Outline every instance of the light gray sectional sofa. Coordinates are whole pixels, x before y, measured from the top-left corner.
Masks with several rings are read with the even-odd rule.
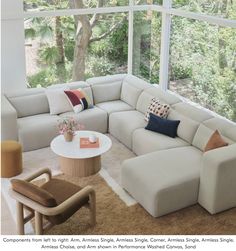
[[[45,89],[30,89],[20,93],[7,93],[2,98],[2,139],[13,139],[21,141],[25,152],[48,146],[53,138],[57,135],[57,122],[59,118],[67,116],[76,116],[80,123],[84,124],[87,130],[94,130],[104,133],[109,132],[135,153],[137,157],[123,161],[121,174],[122,184],[125,190],[133,197],[155,218],[191,205],[198,203],[213,214],[236,206],[236,124],[215,116],[210,112],[185,102],[175,95],[169,92],[163,92],[158,86],[154,86],[132,75],[120,74],[111,76],[92,78],[84,82],[78,82],[66,84],[70,89],[82,88],[93,102],[94,107],[76,114],[72,111],[56,115],[50,115],[48,102],[45,93]],[[158,98],[161,102],[170,104],[171,110],[167,119],[180,120],[176,138],[171,138],[167,136],[143,129],[148,124],[144,119],[144,115],[153,97]],[[221,134],[230,145],[203,153],[203,149],[215,129],[219,130]],[[52,88],[62,87],[64,85],[57,85]]]

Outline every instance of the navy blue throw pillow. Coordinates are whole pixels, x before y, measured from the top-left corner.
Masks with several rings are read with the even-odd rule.
[[[145,129],[160,133],[168,136],[174,138],[177,136],[177,129],[180,122],[179,120],[170,120],[161,118],[151,113],[150,112],[150,116],[148,124],[145,128]]]

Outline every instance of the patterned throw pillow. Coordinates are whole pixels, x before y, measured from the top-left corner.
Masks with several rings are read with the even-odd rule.
[[[154,98],[151,101],[150,105],[149,106],[145,115],[145,120],[148,121],[149,121],[150,115],[150,113],[154,113],[153,114],[162,118],[167,118],[170,108],[171,107],[167,104],[162,104],[158,99]]]
[[[78,113],[82,111],[83,110],[88,109],[92,107],[92,104],[89,98],[85,93],[85,92],[80,89],[76,89],[78,90],[69,90],[64,91],[75,113]]]

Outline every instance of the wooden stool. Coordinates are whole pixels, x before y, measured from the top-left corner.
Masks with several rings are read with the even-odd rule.
[[[20,144],[18,142],[8,140],[10,141],[2,141],[1,144],[1,177],[5,178],[9,178],[17,175],[21,173],[22,171],[22,148]]]

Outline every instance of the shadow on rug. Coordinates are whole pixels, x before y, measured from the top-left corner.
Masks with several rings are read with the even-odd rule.
[[[126,235],[196,235],[225,235],[236,234],[236,208],[224,212],[216,215],[211,215],[205,210],[198,205],[192,206],[159,218],[155,218],[151,216],[138,204],[128,207],[125,204],[110,188],[99,174],[93,176],[82,178],[77,178],[60,175],[57,178],[66,180],[81,186],[91,185],[96,189],[97,205],[97,223],[95,227],[91,227],[89,224],[89,216],[88,209],[82,208],[63,224],[54,227],[45,234],[53,235]]]

